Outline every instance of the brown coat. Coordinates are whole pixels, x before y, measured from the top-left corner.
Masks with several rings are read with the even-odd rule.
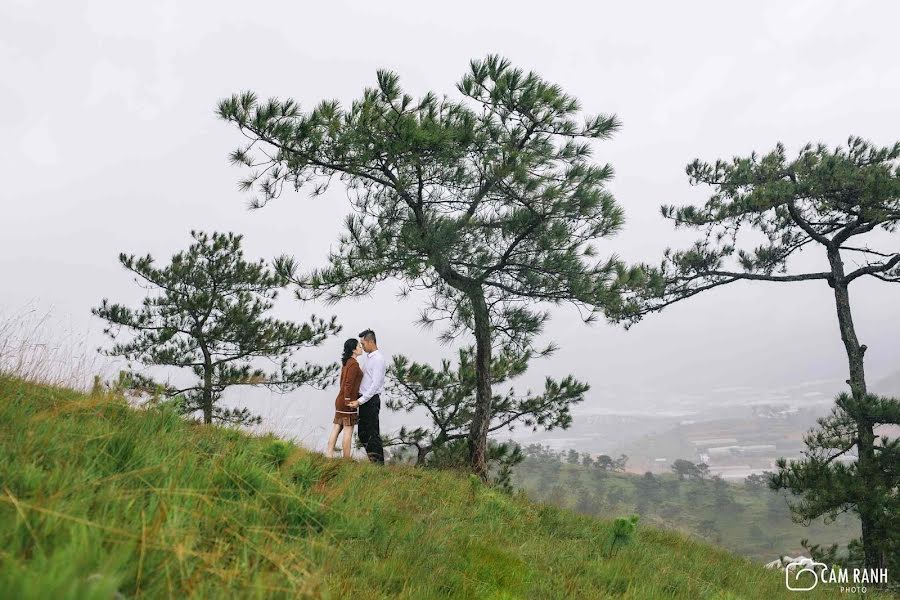
[[[363,375],[362,369],[355,358],[350,357],[344,365],[341,372],[339,391],[335,401],[335,407],[336,411],[347,412],[356,412],[355,408],[347,406],[345,399],[353,400],[357,400],[359,396],[359,391]]]

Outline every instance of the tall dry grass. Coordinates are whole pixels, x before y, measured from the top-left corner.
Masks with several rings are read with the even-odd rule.
[[[52,310],[39,308],[34,302],[17,309],[0,311],[0,373],[26,381],[79,390],[88,390],[94,376],[103,372],[96,350],[88,346],[89,332],[79,332],[54,314]]]

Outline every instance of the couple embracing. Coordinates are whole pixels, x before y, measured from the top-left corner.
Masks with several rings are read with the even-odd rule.
[[[358,424],[359,428],[358,435],[370,461],[383,464],[384,458],[379,426],[380,395],[384,390],[386,367],[386,359],[378,348],[375,332],[369,328],[359,334],[359,339],[347,339],[344,344],[342,358],[342,367],[339,390],[335,402],[335,416],[327,448],[327,456],[332,455],[338,437],[343,431],[342,446],[344,458],[351,458],[353,427]],[[357,359],[363,352],[367,355],[361,367]]]

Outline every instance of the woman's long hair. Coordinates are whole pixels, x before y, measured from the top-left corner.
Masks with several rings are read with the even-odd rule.
[[[344,342],[342,358],[341,359],[341,364],[344,365],[351,356],[357,347],[359,343],[358,339],[354,338],[350,338]]]

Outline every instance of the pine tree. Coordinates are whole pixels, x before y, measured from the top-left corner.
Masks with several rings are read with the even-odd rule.
[[[607,549],[606,556],[609,558],[616,556],[620,548],[633,542],[639,519],[639,515],[632,515],[629,517],[623,517],[615,519],[607,541]]]
[[[755,495],[759,495],[762,491],[766,489],[769,478],[767,475],[754,473],[746,477],[744,481],[744,486],[747,491]]]
[[[885,497],[879,491],[884,474],[875,435],[876,415],[884,416],[887,404],[867,393],[864,358],[867,347],[859,342],[854,323],[849,292],[850,284],[867,277],[893,283],[900,283],[900,252],[877,246],[887,237],[867,235],[873,232],[895,233],[900,219],[900,143],[879,149],[861,139],[851,137],[846,148],[806,145],[795,160],[789,160],[781,143],[770,154],[717,162],[713,165],[696,160],[686,168],[691,184],[711,185],[715,191],[703,206],[662,207],[662,213],[679,227],[693,227],[703,231],[705,236],[687,251],[667,251],[659,269],[651,274],[643,311],[653,311],[708,290],[738,281],[799,282],[824,282],[832,290],[841,339],[847,355],[852,406],[845,402],[836,421],[844,425],[847,418],[856,419],[845,442],[854,444],[857,456],[855,485],[874,492],[857,497],[867,568],[884,567],[888,534],[884,527]],[[803,250],[817,248],[827,261],[827,270],[788,273],[788,260]],[[748,229],[764,234],[766,242],[752,249],[739,248],[738,234]],[[806,494],[811,480],[784,475],[778,481],[790,485],[797,481],[799,493]],[[864,263],[848,270],[847,261]]]
[[[473,334],[475,342],[476,400],[467,438],[473,470],[486,477],[485,451],[492,418],[491,362],[496,347],[516,344],[521,352],[529,349],[549,316],[539,304],[574,303],[586,320],[627,311],[621,290],[639,279],[615,258],[596,260],[593,243],[620,230],[624,214],[604,185],[612,176],[612,166],[591,163],[592,141],[609,138],[620,125],[614,116],[581,117],[579,102],[536,74],[521,71],[502,58],[492,56],[475,62],[457,86],[461,100],[429,93],[416,100],[401,90],[396,74],[379,70],[376,86],[346,108],[329,100],[304,113],[293,100],[261,102],[250,92],[220,102],[219,117],[237,126],[251,141],[231,154],[233,161],[254,170],[242,186],[259,191],[258,207],[278,197],[286,185],[296,189],[311,183],[313,193],[322,193],[336,176],[349,189],[353,211],[328,266],[298,280],[303,296],[335,299],[368,293],[378,282],[395,277],[412,289],[428,290],[432,299],[421,315],[423,324],[441,324],[443,341]]]
[[[722,509],[732,507],[737,507],[735,499],[730,485],[720,476],[717,475],[712,477],[712,487],[714,502],[717,508]]]
[[[216,421],[239,424],[259,422],[247,409],[225,409],[216,405],[227,387],[257,384],[283,393],[304,385],[323,387],[333,381],[337,366],[298,365],[290,359],[298,348],[316,346],[340,330],[334,319],[323,320],[313,316],[308,323],[300,324],[277,320],[267,316],[280,289],[288,285],[288,277],[276,272],[263,261],[253,262],[244,261],[240,235],[191,232],[194,242],[187,250],[175,254],[167,267],[156,267],[153,257],[119,254],[120,263],[150,292],[137,310],[105,300],[91,312],[109,323],[104,332],[116,341],[124,330],[131,334],[129,341],[117,343],[102,352],[148,367],[172,367],[189,370],[196,379],[187,385],[158,384],[145,374],[132,371],[129,376],[132,385],[141,389],[160,390],[168,397],[179,397],[181,410],[186,413],[202,411],[204,423]],[[259,358],[278,363],[277,369],[268,372],[254,365]]]
[[[721,534],[718,528],[717,522],[713,519],[704,519],[699,522],[697,526],[697,530],[700,535],[707,538],[716,540],[717,542],[721,540]]]
[[[772,475],[770,487],[792,491],[797,499],[789,503],[794,519],[807,524],[823,515],[832,520],[844,512],[854,512],[867,522],[869,538],[863,537],[863,550],[870,550],[873,543],[883,562],[877,565],[893,572],[900,571],[900,463],[900,438],[883,435],[875,437],[867,472],[863,472],[863,464],[850,453],[859,450],[859,441],[865,434],[860,425],[871,426],[876,430],[881,426],[900,425],[900,402],[870,394],[861,400],[842,392],[838,397],[830,415],[817,420],[818,428],[810,431],[803,439],[807,448],[803,460],[777,460],[778,471]],[[871,566],[866,552],[866,566]]]
[[[641,477],[634,480],[634,485],[639,498],[644,501],[656,503],[660,500],[662,489],[662,485],[660,481],[653,473],[648,471]]]
[[[388,444],[416,447],[416,462],[421,465],[432,452],[449,443],[467,438],[469,425],[475,412],[477,379],[474,348],[459,349],[457,366],[454,370],[449,360],[442,361],[440,369],[436,369],[426,364],[411,362],[404,356],[395,356],[388,372],[388,398],[386,406],[394,410],[409,412],[424,410],[431,422],[429,426],[410,429],[403,427],[393,439],[388,440]],[[589,386],[569,376],[560,381],[546,378],[543,393],[536,395],[529,392],[521,395],[511,388],[503,395],[495,395],[492,401],[492,420],[488,429],[489,433],[503,429],[512,430],[520,424],[535,430],[542,429],[567,428],[571,422],[570,406],[583,400]],[[491,375],[493,384],[498,385],[525,374],[531,357],[529,353],[521,354],[508,349],[492,356]]]
[[[700,472],[697,466],[692,462],[685,459],[676,459],[670,468],[677,475],[679,480],[690,479],[700,479]]]
[[[627,455],[622,454],[618,458],[614,459],[607,455],[599,455],[595,462],[596,467],[601,471],[624,472],[628,459]]]
[[[596,458],[595,464],[598,470],[605,472],[614,470],[614,459],[607,455],[601,454]]]

